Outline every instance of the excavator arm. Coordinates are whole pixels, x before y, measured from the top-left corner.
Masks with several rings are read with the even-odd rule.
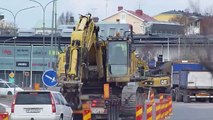
[[[71,38],[71,42],[70,47],[68,51],[67,63],[66,74],[67,81],[74,80],[81,80],[80,76],[81,76],[82,71],[81,67],[86,61],[84,60],[86,56],[85,54],[88,52],[93,44],[96,43],[96,30],[94,22],[91,19],[91,15],[89,14],[86,16],[80,16],[80,19],[76,26],[75,30],[72,33]]]
[[[95,80],[99,78],[103,78],[104,75],[102,50],[101,48],[103,45],[101,41],[98,41],[98,32],[99,28],[95,26],[95,24],[92,19],[90,14],[89,14],[85,16],[81,15],[79,20],[71,35],[71,40],[70,45],[67,50],[66,53],[65,75],[65,79],[62,84],[63,85],[61,91],[63,95],[64,95],[68,102],[72,104],[74,109],[80,109],[82,105],[81,101],[82,87],[82,86],[86,84],[92,80]]]

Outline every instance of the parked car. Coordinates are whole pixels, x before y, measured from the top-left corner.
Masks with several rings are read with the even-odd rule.
[[[7,82],[7,81],[1,78],[0,79],[0,83],[2,81],[3,82]]]
[[[6,110],[6,107],[5,106],[0,104],[0,120],[9,120],[9,114]]]
[[[45,90],[38,90],[40,91],[32,90],[27,90],[29,91],[25,91],[17,92],[16,96],[14,98],[11,108],[11,114],[10,119],[13,120],[73,120],[73,112],[70,106],[60,92]]]
[[[14,90],[16,92],[21,91],[25,91],[23,89],[14,84],[13,83],[2,80],[0,82],[0,95],[14,95]]]

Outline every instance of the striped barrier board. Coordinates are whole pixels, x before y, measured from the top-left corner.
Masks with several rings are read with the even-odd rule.
[[[161,119],[163,120],[165,117],[165,106],[166,108],[165,103],[164,101],[162,102],[161,103]]]
[[[152,89],[150,96],[150,103],[153,104],[154,102],[154,91]]]
[[[169,115],[169,107],[168,103],[169,103],[168,99],[165,100],[166,104],[165,113],[165,117],[168,117]]]
[[[163,102],[164,97],[163,94],[160,94],[159,101],[162,102]]]
[[[143,109],[142,105],[138,105],[136,108],[136,120],[143,120]]]
[[[91,120],[91,110],[87,109],[83,111],[83,120]]]
[[[9,120],[9,114],[7,113],[0,113],[0,120]]]
[[[151,103],[147,103],[146,108],[147,108],[146,113],[146,120],[152,120],[153,119],[152,115],[153,107],[152,109],[153,104]]]
[[[156,107],[155,111],[156,109],[156,120],[161,120],[161,103],[156,103],[155,106],[156,104],[155,108]]]
[[[172,113],[172,97],[170,95],[167,99],[169,100],[168,104],[169,108],[168,107],[169,111],[168,109],[169,112],[169,115],[173,114]]]

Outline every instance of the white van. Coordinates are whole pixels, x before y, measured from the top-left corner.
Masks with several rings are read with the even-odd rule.
[[[21,91],[25,91],[23,89],[12,83],[2,80],[0,82],[0,95],[14,95],[14,90],[16,92]]]

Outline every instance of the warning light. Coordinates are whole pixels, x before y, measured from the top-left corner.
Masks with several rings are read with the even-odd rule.
[[[109,97],[109,84],[104,84],[104,99],[108,99]]]

